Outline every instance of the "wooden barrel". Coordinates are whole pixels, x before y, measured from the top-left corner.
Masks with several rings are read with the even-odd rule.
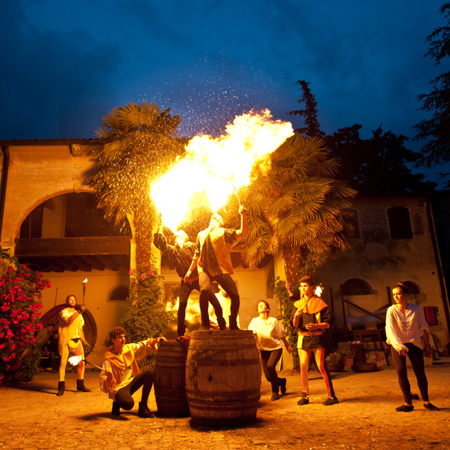
[[[159,415],[169,417],[181,417],[190,416],[189,407],[186,396],[185,385],[185,367],[189,344],[188,342],[169,341],[160,341],[155,364],[155,396]]]
[[[222,426],[239,425],[255,421],[257,408],[260,397],[261,373],[260,361],[254,337],[251,331],[229,331],[197,331],[192,333],[186,363],[186,392],[193,423],[210,426]]]

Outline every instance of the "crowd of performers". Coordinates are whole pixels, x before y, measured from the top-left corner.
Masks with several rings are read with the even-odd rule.
[[[242,218],[239,230],[223,228],[223,218],[217,214],[212,215],[208,228],[199,233],[195,244],[189,241],[186,233],[180,229],[175,235],[175,245],[170,245],[162,233],[155,233],[154,245],[167,257],[181,279],[177,325],[178,340],[186,340],[185,315],[189,296],[193,289],[200,291],[201,330],[239,330],[238,321],[240,298],[236,285],[232,278],[231,247],[236,240],[247,234],[247,210],[241,206],[239,211]],[[393,290],[394,304],[387,310],[386,327],[387,342],[391,345],[392,359],[397,371],[399,384],[404,397],[404,404],[395,409],[400,412],[413,412],[412,399],[419,398],[411,390],[407,375],[406,357],[410,358],[425,408],[434,411],[440,410],[429,402],[427,380],[424,369],[423,349],[430,356],[432,352],[427,332],[428,326],[421,308],[407,301],[408,296],[407,287],[400,283]],[[136,343],[126,343],[125,329],[116,326],[109,333],[109,345],[104,355],[104,360],[100,376],[100,388],[113,400],[112,415],[120,415],[120,409],[130,410],[134,407],[133,393],[142,387],[142,394],[137,416],[144,418],[152,417],[147,402],[154,380],[153,370],[139,371],[137,362],[156,349],[158,344],[164,337],[152,338]],[[291,324],[298,332],[297,348],[300,360],[301,396],[297,403],[300,407],[310,403],[308,379],[309,364],[311,352],[324,381],[328,397],[323,404],[327,406],[339,403],[325,359],[325,335],[330,326],[331,315],[328,305],[314,293],[314,282],[310,275],[305,275],[299,281],[299,287],[292,292],[288,283],[286,286],[293,304]],[[254,333],[265,376],[272,388],[272,400],[277,400],[287,392],[286,379],[278,376],[276,367],[282,355],[283,345],[290,354],[292,349],[286,338],[284,327],[278,320],[270,316],[270,305],[262,299],[257,306],[258,316],[251,320],[248,329]],[[77,304],[76,296],[70,295],[66,301],[66,308],[60,313],[59,350],[61,357],[59,372],[58,396],[64,395],[65,385],[65,370],[69,353],[79,356],[77,391],[90,392],[84,385],[85,360],[83,344],[88,345],[83,332],[84,321],[83,317],[84,307]],[[224,318],[222,304],[212,291],[212,282],[217,282],[221,289],[221,294],[231,300],[230,315]],[[215,324],[210,323],[210,308],[215,312]]]

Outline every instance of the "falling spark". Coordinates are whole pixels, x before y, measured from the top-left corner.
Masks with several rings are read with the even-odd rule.
[[[260,114],[253,112],[236,117],[232,124],[227,125],[225,135],[219,138],[213,138],[207,135],[197,136],[190,140],[186,150],[186,157],[178,162],[169,172],[164,175],[152,186],[151,196],[162,217],[164,225],[174,230],[191,208],[194,194],[203,194],[199,197],[207,198],[211,210],[216,211],[227,202],[228,197],[239,188],[247,186],[252,182],[251,175],[252,169],[257,165],[266,173],[270,168],[270,154],[274,151],[289,137],[293,135],[293,129],[291,123],[273,119],[269,109]]]

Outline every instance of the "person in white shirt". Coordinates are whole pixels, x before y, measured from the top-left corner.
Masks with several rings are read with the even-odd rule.
[[[272,401],[279,399],[279,388],[283,396],[286,392],[286,378],[279,378],[276,370],[276,366],[282,355],[283,342],[287,350],[291,354],[292,349],[285,337],[285,331],[283,325],[276,319],[269,316],[270,308],[269,304],[265,301],[261,300],[258,304],[258,317],[253,318],[248,327],[255,335],[257,339],[257,345],[261,355],[261,359],[265,376],[267,380],[271,383],[272,389]]]
[[[410,385],[407,375],[406,356],[409,358],[416,376],[418,385],[425,408],[432,411],[437,411],[440,409],[429,402],[428,391],[428,382],[425,374],[423,352],[425,342],[425,351],[428,357],[432,355],[432,349],[429,341],[428,332],[428,326],[422,309],[419,305],[408,303],[408,291],[405,284],[400,283],[392,289],[393,297],[395,304],[388,308],[386,318],[386,329],[387,343],[391,345],[391,351],[392,359],[397,371],[398,379],[404,398],[404,404],[395,409],[399,412],[410,412],[414,410]]]

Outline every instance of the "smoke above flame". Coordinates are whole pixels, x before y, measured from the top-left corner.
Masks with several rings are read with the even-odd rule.
[[[207,197],[211,211],[216,211],[227,202],[228,197],[236,190],[251,183],[251,174],[253,166],[258,165],[265,171],[270,170],[270,160],[269,155],[274,151],[289,137],[294,133],[291,123],[273,119],[269,109],[259,113],[252,112],[236,117],[233,122],[227,125],[225,134],[219,138],[213,138],[209,135],[197,136],[191,139],[186,148],[186,156],[178,161],[172,169],[161,177],[151,188],[151,196],[162,217],[164,225],[175,231],[177,226],[189,211],[195,198]]]

